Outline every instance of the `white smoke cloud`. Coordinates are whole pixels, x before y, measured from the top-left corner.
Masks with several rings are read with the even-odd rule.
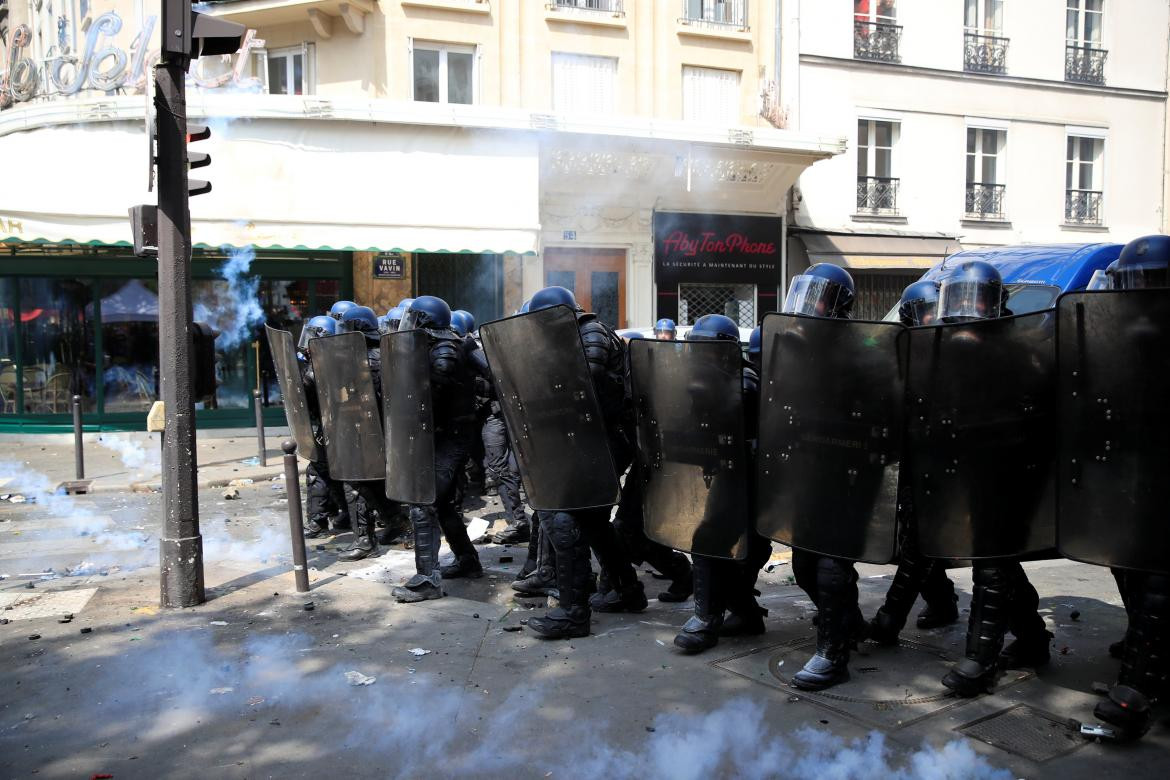
[[[229,259],[217,270],[219,275],[227,285],[213,285],[202,289],[200,298],[194,304],[194,321],[207,323],[220,333],[215,342],[218,351],[228,352],[252,338],[254,330],[265,322],[265,316],[258,299],[259,276],[249,275],[251,265],[255,258],[255,250],[251,245],[240,248],[224,247]]]
[[[161,452],[156,442],[149,442],[145,445],[136,441],[130,435],[116,434],[104,434],[96,440],[98,445],[118,455],[124,467],[132,471],[143,471],[156,472],[161,469]]]

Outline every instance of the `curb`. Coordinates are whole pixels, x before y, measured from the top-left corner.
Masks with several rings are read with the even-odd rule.
[[[197,489],[212,489],[226,487],[231,481],[241,479],[251,479],[258,483],[270,480],[274,477],[283,477],[284,473],[283,465],[247,471],[233,472],[231,476],[197,478]],[[133,482],[105,482],[97,484],[91,484],[88,493],[111,493],[116,492],[149,493],[161,491],[161,478]],[[299,463],[298,473],[303,475],[305,466]]]

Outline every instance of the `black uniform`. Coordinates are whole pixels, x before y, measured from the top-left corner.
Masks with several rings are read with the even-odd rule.
[[[324,458],[325,446],[319,403],[312,366],[308,360],[299,360],[299,369],[305,392],[307,409],[310,415],[313,437],[323,458],[319,461],[310,461],[305,469],[307,514],[305,529],[310,537],[317,536],[329,530],[329,516],[337,515],[334,528],[349,528],[351,521],[343,483],[331,479],[327,462]]]

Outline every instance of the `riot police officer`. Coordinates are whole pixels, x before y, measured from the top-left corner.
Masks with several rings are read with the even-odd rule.
[[[458,510],[462,515],[464,494],[470,490],[474,495],[483,495],[485,480],[485,455],[482,434],[482,426],[488,415],[487,403],[484,391],[491,385],[490,373],[481,349],[475,338],[476,323],[473,315],[465,310],[453,310],[451,328],[462,338],[477,375],[476,408],[476,420],[470,444],[470,452],[459,481],[459,493],[456,503]]]
[[[367,480],[348,483],[362,503],[355,506],[353,521],[354,527],[354,541],[351,547],[340,556],[340,560],[353,561],[360,560],[376,552],[378,548],[376,525],[378,515],[392,528],[399,522],[400,507],[385,496],[383,480]],[[383,402],[381,395],[381,357],[379,343],[380,335],[378,319],[373,310],[368,307],[355,305],[347,308],[341,316],[338,332],[358,332],[363,334],[366,340],[368,362],[379,412]]]
[[[1135,739],[1144,734],[1150,726],[1151,708],[1170,688],[1170,563],[1160,571],[1145,571],[1113,569],[1128,614],[1128,624],[1124,640],[1115,647],[1122,662],[1117,682],[1109,691],[1107,698],[1097,704],[1094,711],[1096,717],[1116,727],[1121,739]],[[1170,287],[1170,235],[1152,235],[1130,241],[1107,272],[1110,288],[1116,291]]]
[[[797,585],[805,591],[818,610],[816,653],[792,679],[794,686],[807,690],[819,690],[849,680],[848,661],[851,647],[864,637],[865,623],[858,605],[857,574],[854,561],[825,556],[799,549],[792,549],[792,568]],[[850,319],[855,297],[854,280],[844,268],[828,263],[811,265],[804,273],[793,278],[783,308],[784,313],[839,319]]]
[[[661,318],[655,324],[653,330],[655,340],[663,340],[672,341],[676,339],[677,329],[675,321],[668,318]]]
[[[880,644],[894,645],[916,599],[920,594],[927,605],[917,618],[917,628],[926,630],[951,624],[958,619],[957,599],[953,584],[947,576],[945,561],[925,558],[917,552],[915,520],[912,508],[912,492],[904,482],[898,492],[899,527],[902,534],[899,565],[884,602],[869,625],[869,639]],[[939,284],[932,280],[922,280],[905,287],[898,306],[899,320],[907,327],[929,326],[936,323]],[[908,456],[904,456],[900,472],[909,475]]]
[[[764,617],[768,613],[755,599],[755,587],[759,572],[771,553],[771,544],[750,528],[747,537],[747,558],[741,561],[721,559],[695,554],[693,560],[694,612],[674,639],[674,644],[689,653],[697,653],[717,645],[720,636],[764,634],[765,630]],[[724,315],[710,314],[699,318],[686,335],[685,341],[728,341],[739,344],[739,328],[733,321]],[[743,401],[745,412],[745,436],[750,446],[757,436],[758,422],[755,413],[758,407],[759,377],[754,367],[745,360],[742,366]]]
[[[589,634],[591,613],[588,596],[591,581],[590,548],[594,550],[613,588],[606,596],[612,611],[642,611],[647,605],[643,587],[617,539],[607,508],[585,510],[548,512],[541,517],[542,532],[547,534],[555,553],[559,605],[543,617],[530,620],[529,629],[546,638],[582,637]],[[538,291],[530,301],[531,312],[563,304],[576,311],[580,339],[607,431],[612,460],[619,474],[624,472],[631,461],[632,448],[626,427],[628,422],[625,392],[625,344],[596,314],[583,312],[570,290],[553,286]]]
[[[762,330],[759,325],[750,332],[747,350],[747,360],[758,373],[761,363],[762,339]]]
[[[1052,637],[1038,613],[1039,595],[1029,581],[1018,557],[980,559],[973,562],[973,586],[965,655],[942,680],[943,685],[964,697],[974,696],[989,688],[998,670],[1044,665],[1049,659],[1049,644]],[[937,318],[947,323],[976,321],[1011,315],[1006,306],[1007,293],[998,270],[985,261],[964,261],[940,282]],[[1004,648],[1004,637],[1010,629],[1016,639]]]
[[[356,307],[358,305],[354,302],[349,300],[339,300],[332,305],[329,311],[329,316],[339,322],[347,311]]]
[[[399,601],[408,603],[440,598],[444,595],[439,582],[440,578],[466,577],[477,578],[483,574],[477,552],[455,507],[458,474],[467,459],[475,421],[474,396],[474,374],[463,339],[451,327],[451,310],[446,302],[434,296],[420,296],[409,303],[400,325],[400,332],[417,329],[424,331],[431,338],[429,355],[434,435],[435,502],[428,506],[413,506],[409,513],[414,535],[416,574],[392,592]],[[439,568],[440,529],[456,558],[452,564]]]
[[[311,340],[337,333],[337,321],[330,316],[322,315],[311,318],[303,327],[297,347],[298,364],[306,398],[306,404],[312,427],[313,436],[317,443],[321,460],[310,461],[306,467],[306,502],[307,516],[305,524],[306,538],[316,538],[327,533],[330,527],[330,516],[337,516],[332,525],[337,529],[348,529],[351,523],[343,483],[331,479],[325,454],[325,446],[319,405],[312,365],[308,358]]]

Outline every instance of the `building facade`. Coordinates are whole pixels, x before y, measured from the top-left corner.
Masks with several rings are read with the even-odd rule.
[[[945,255],[969,247],[1031,243],[1121,242],[1165,228],[1167,47],[1170,7],[1164,0],[858,0],[800,0],[799,10],[799,81],[788,90],[796,123],[804,132],[843,134],[851,138],[848,152],[804,172],[793,195],[790,241],[791,272],[805,263],[826,260],[847,265],[864,284],[864,315],[879,316],[896,290]]]
[[[259,320],[292,328],[339,297],[353,297],[382,313],[406,295],[437,294],[487,320],[508,314],[540,286],[562,283],[615,327],[646,325],[662,314],[687,323],[709,312],[729,313],[747,327],[775,305],[785,278],[787,195],[806,167],[845,152],[845,132],[807,133],[792,129],[798,53],[781,14],[796,4],[760,0],[231,0],[203,4],[203,12],[240,22],[250,30],[239,53],[199,61],[188,80],[188,118],[209,125],[212,191],[191,200],[198,305],[234,333],[238,312],[249,312],[240,339],[219,343],[220,394],[201,414],[201,424],[242,424],[251,418],[251,391],[257,388],[277,421],[279,400]],[[60,5],[7,0],[7,32],[0,42],[0,342],[0,430],[58,424],[66,420],[65,396],[81,393],[89,424],[138,426],[156,391],[157,307],[153,261],[130,257],[126,208],[154,200],[147,190],[146,93],[158,43],[157,5],[139,0],[68,0]],[[254,256],[242,277],[238,262],[243,252]]]

